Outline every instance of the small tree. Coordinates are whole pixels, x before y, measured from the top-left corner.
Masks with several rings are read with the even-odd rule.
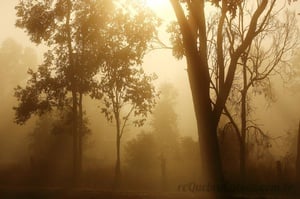
[[[151,41],[156,35],[156,28],[160,23],[157,17],[148,9],[130,1],[121,1],[119,5],[120,7],[115,14],[111,22],[111,26],[109,32],[109,38],[104,45],[108,46],[105,53],[105,61],[101,63],[101,69],[98,75],[98,87],[91,96],[103,99],[104,106],[100,111],[105,114],[108,121],[114,121],[116,125],[116,150],[117,156],[116,160],[114,185],[117,189],[120,185],[121,169],[121,139],[125,131],[125,127],[129,124],[130,119],[133,115],[136,118],[132,121],[135,126],[142,126],[146,118],[153,108],[155,103],[156,92],[151,82],[157,77],[154,75],[146,75],[141,66],[143,58],[149,46]]]
[[[156,92],[152,83],[156,76],[147,76],[142,69],[137,66],[126,66],[122,65],[114,65],[108,67],[101,77],[101,81],[98,88],[99,88],[103,98],[104,106],[101,110],[105,115],[108,121],[112,122],[114,121],[116,125],[116,152],[117,154],[115,170],[115,182],[114,186],[118,188],[120,184],[121,170],[121,139],[125,131],[126,126],[130,123],[130,118],[134,115],[135,119],[131,121],[135,126],[142,126],[144,123],[148,115],[152,110],[155,104]]]

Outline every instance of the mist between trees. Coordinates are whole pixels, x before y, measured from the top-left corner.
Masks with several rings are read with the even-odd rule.
[[[276,128],[267,128],[265,124],[278,117],[265,113],[275,111],[283,101],[283,92],[292,93],[299,99],[299,53],[299,33],[296,14],[288,10],[289,6],[266,0],[249,3],[245,1],[181,1],[170,0],[178,21],[168,24],[169,43],[159,39],[159,27],[163,22],[153,11],[138,1],[80,1],[59,0],[55,1],[21,1],[16,5],[17,27],[25,31],[32,42],[47,47],[42,63],[37,63],[37,55],[34,49],[24,47],[12,39],[3,40],[0,48],[1,86],[3,103],[1,107],[1,149],[9,148],[12,152],[1,150],[0,167],[1,185],[66,186],[99,188],[110,190],[177,191],[178,185],[192,182],[203,184],[239,183],[245,185],[251,183],[286,183],[297,185],[300,178],[299,133],[297,117],[293,115],[293,121],[288,128],[277,133]],[[186,74],[190,80],[191,102],[183,102],[189,97],[181,96],[180,82],[158,83],[161,74],[148,74],[142,65],[149,51],[172,50],[174,58],[186,60]],[[194,136],[181,131],[182,114],[178,110],[187,103],[193,105],[194,111],[189,114],[196,119],[197,132]],[[266,112],[261,110],[265,104],[269,107]],[[204,12],[209,5],[212,12]],[[299,115],[299,108],[292,113]]]

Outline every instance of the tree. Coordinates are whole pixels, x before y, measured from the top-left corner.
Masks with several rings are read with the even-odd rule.
[[[12,38],[7,38],[1,43],[0,50],[0,73],[2,74],[1,79],[2,83],[0,89],[2,90],[2,94],[7,94],[12,92],[12,87],[16,84],[22,82],[26,77],[26,71],[29,66],[35,67],[37,64],[37,57],[35,52],[32,48],[24,47]]]
[[[273,101],[274,99],[271,82],[274,75],[284,76],[285,71],[291,71],[289,65],[289,61],[293,56],[295,51],[299,46],[299,32],[296,23],[296,15],[293,13],[285,12],[283,20],[280,20],[278,15],[270,18],[269,22],[259,35],[257,35],[241,59],[238,63],[237,74],[232,86],[232,91],[224,111],[235,131],[239,141],[240,155],[240,172],[242,179],[245,179],[247,153],[247,136],[251,133],[256,134],[257,132],[266,139],[270,138],[250,119],[251,107],[251,103],[250,94],[263,94],[269,101]],[[237,30],[228,30],[227,33],[232,38],[236,35],[245,34],[245,29],[237,24],[236,23]],[[239,18],[243,18],[245,16],[236,16]],[[237,117],[233,115],[238,115]]]
[[[104,44],[107,48],[105,52],[105,61],[101,63],[100,73],[97,75],[98,85],[91,96],[103,100],[104,105],[100,111],[105,114],[107,120],[116,124],[116,161],[114,187],[117,188],[120,186],[121,171],[121,139],[132,116],[136,118],[132,121],[135,126],[143,126],[145,119],[154,107],[155,103],[156,92],[152,82],[157,77],[154,75],[146,75],[141,66],[143,57],[150,45],[151,40],[157,35],[156,28],[160,22],[158,18],[148,9],[132,2],[120,1],[120,8],[115,13],[111,21],[111,25],[108,32],[109,38]]]
[[[157,141],[154,136],[153,133],[148,133],[142,132],[137,135],[137,137],[127,142],[125,149],[126,155],[126,161],[129,167],[135,171],[136,172],[140,170],[140,171],[144,172],[156,167],[157,165],[158,156]]]
[[[38,119],[35,126],[30,135],[30,141],[29,146],[32,174],[37,174],[36,177],[41,178],[38,180],[38,184],[41,180],[47,183],[52,180],[59,179],[59,180],[68,179],[72,176],[72,171],[69,169],[71,165],[72,161],[72,157],[69,156],[72,151],[72,112],[71,108],[68,109],[53,111],[45,114]],[[86,118],[84,120],[82,133],[86,137],[90,133],[90,129],[87,126],[88,122]]]
[[[177,92],[175,88],[172,84],[168,83],[163,83],[160,87],[160,97],[153,112],[153,118],[151,124],[153,131],[159,143],[160,148],[161,152],[168,156],[166,153],[171,150],[173,152],[177,150],[178,144],[179,131],[177,123],[177,115],[174,108],[176,106]]]
[[[12,38],[7,38],[0,42],[0,89],[1,91],[0,96],[2,104],[0,110],[0,129],[1,139],[0,143],[1,151],[0,155],[2,158],[2,160],[14,158],[12,153],[7,153],[12,149],[16,148],[16,144],[21,145],[25,144],[19,141],[21,140],[15,138],[20,138],[20,132],[27,131],[30,125],[28,125],[22,129],[15,125],[12,120],[14,113],[11,107],[16,103],[16,99],[13,96],[14,92],[14,88],[16,84],[23,84],[27,77],[26,72],[28,66],[37,67],[37,57],[36,53],[32,48],[26,47],[21,44]],[[19,153],[17,158],[21,157]],[[21,137],[25,135],[24,133]]]
[[[1,43],[0,48],[0,66],[1,82],[0,87],[1,91],[1,97],[4,101],[2,102],[5,104],[10,104],[4,108],[14,105],[11,97],[13,96],[13,89],[14,85],[22,83],[26,78],[26,71],[28,66],[36,67],[37,63],[37,57],[35,52],[32,48],[24,47],[13,39],[11,38],[7,38]],[[5,118],[3,114],[2,120]],[[5,112],[7,115],[7,111],[2,111]]]
[[[167,167],[171,164],[171,160],[178,158],[179,154],[179,133],[177,115],[174,108],[176,106],[177,92],[175,88],[172,84],[168,83],[164,83],[160,85],[160,97],[153,112],[153,118],[152,116],[151,126],[153,130],[153,133],[157,142],[157,146],[159,150],[159,154],[157,154],[160,158],[161,164],[165,166],[166,168],[161,167],[161,170],[168,170]],[[166,180],[167,176],[165,172],[161,172],[166,176],[162,176],[164,182]],[[165,188],[163,184],[163,189]]]
[[[104,106],[101,110],[105,115],[109,122],[115,122],[116,126],[116,152],[117,154],[115,170],[115,183],[114,185],[117,189],[120,185],[121,169],[121,139],[125,131],[126,125],[127,127],[132,116],[136,118],[131,122],[136,126],[142,126],[144,123],[148,115],[154,107],[156,94],[152,81],[155,77],[144,74],[143,70],[130,66],[126,66],[122,65],[117,65],[109,66],[105,74],[101,78],[100,86],[98,87],[103,95]]]
[[[297,138],[298,136],[297,143],[297,150],[296,165],[296,176],[297,186],[300,186],[300,122],[299,120],[298,133]]]
[[[113,6],[111,1],[84,1],[82,0],[74,2],[67,0],[44,1],[40,0],[32,2],[33,1],[20,1],[16,7],[17,13],[17,19],[16,26],[25,30],[28,34],[33,42],[37,44],[43,43],[50,48],[44,55],[44,61],[39,67],[37,72],[29,70],[30,79],[25,88],[18,86],[16,89],[15,95],[20,103],[15,109],[16,113],[16,123],[23,124],[34,114],[41,115],[55,108],[63,108],[68,105],[71,98],[72,116],[73,156],[73,168],[74,182],[77,183],[81,168],[82,123],[83,119],[82,100],[83,95],[89,92],[93,84],[92,78],[99,71],[99,61],[102,59],[105,46],[101,45],[103,41],[108,37],[107,31],[109,19],[112,15],[113,11]]]
[[[227,38],[233,41],[230,46],[226,46],[225,32],[234,28],[232,21],[237,20],[236,16],[243,15],[242,6],[245,1],[240,0],[236,1],[224,1],[215,0],[207,1],[213,4],[219,14],[216,23],[218,28],[215,33],[216,42],[215,51],[216,53],[215,62],[217,66],[217,72],[218,81],[216,85],[216,94],[211,92],[212,83],[211,69],[213,68],[210,64],[209,60],[213,58],[208,52],[209,42],[207,33],[208,29],[207,24],[209,20],[205,14],[206,1],[200,0],[184,1],[170,0],[179,25],[179,30],[183,55],[186,57],[187,64],[187,68],[193,100],[197,123],[200,148],[207,173],[207,180],[215,184],[222,183],[223,179],[221,165],[217,134],[217,127],[232,87],[238,63],[251,44],[254,38],[262,32],[265,28],[273,14],[272,12],[275,8],[276,0],[265,0],[253,2],[253,12],[249,13],[247,21],[242,22],[246,32],[241,36],[236,36],[233,38]],[[228,47],[230,49],[229,53],[228,60],[224,59],[224,49]]]

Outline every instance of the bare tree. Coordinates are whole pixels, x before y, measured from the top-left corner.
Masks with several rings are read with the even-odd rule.
[[[255,94],[263,94],[270,101],[274,101],[274,95],[272,89],[272,77],[277,76],[282,77],[286,72],[290,73],[290,60],[294,54],[295,50],[299,47],[299,32],[296,23],[296,17],[295,13],[285,12],[283,20],[279,20],[280,14],[273,15],[268,24],[261,33],[253,41],[238,63],[239,65],[231,94],[230,95],[227,105],[224,110],[225,114],[234,128],[238,138],[240,146],[240,170],[242,179],[244,179],[246,170],[247,148],[247,134],[256,132],[260,132],[261,136],[265,138],[268,138],[258,126],[251,119],[250,114],[252,109],[251,102],[251,97]],[[245,29],[237,24],[236,26],[238,31],[232,30],[227,31],[231,38],[235,35],[244,34]],[[243,16],[237,16],[242,18],[243,21]]]
[[[181,41],[182,53],[186,58],[188,75],[192,92],[194,107],[197,121],[198,133],[200,148],[207,173],[207,180],[213,183],[222,183],[223,179],[217,133],[217,128],[226,103],[231,90],[239,63],[243,55],[252,43],[253,39],[263,31],[267,26],[275,8],[276,0],[265,0],[252,2],[253,10],[249,13],[243,13],[243,5],[247,2],[242,0],[232,1],[221,0],[207,1],[214,5],[218,14],[214,22],[217,27],[214,37],[216,41],[215,49],[216,56],[211,55],[208,50],[210,43],[208,36],[208,23],[213,21],[205,14],[206,0],[196,0],[186,1],[170,0],[174,10],[179,26],[179,40],[174,41]],[[242,21],[245,28],[244,34],[240,35],[234,35],[226,40],[226,30],[235,29],[233,21],[238,21],[238,15],[247,15],[248,20]],[[212,85],[212,66],[209,60],[215,58],[217,69],[214,73],[217,77],[217,84]],[[228,49],[228,59],[224,59],[225,49]],[[216,92],[211,92],[212,86]],[[233,42],[228,44],[228,40]]]

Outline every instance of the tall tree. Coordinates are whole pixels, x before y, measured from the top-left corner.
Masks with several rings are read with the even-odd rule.
[[[25,1],[20,1],[16,7],[17,13],[17,19],[16,26],[25,30],[28,34],[33,42],[38,44],[43,43],[50,48],[44,55],[44,62],[39,67],[37,72],[29,70],[31,77],[25,88],[17,87],[15,94],[19,101],[19,105],[15,107],[16,113],[16,122],[21,125],[28,120],[32,114],[42,114],[50,110],[54,107],[63,107],[69,105],[69,99],[71,99],[72,115],[73,156],[73,171],[76,184],[81,168],[81,140],[82,136],[80,131],[82,128],[82,95],[89,92],[92,84],[92,77],[96,74],[99,69],[99,65],[105,46],[101,45],[107,34],[107,30],[109,19],[112,15],[113,11],[113,7],[112,2],[107,0],[95,1],[86,1],[82,0],[74,2],[69,0],[45,0],[31,1],[27,0]]]
[[[247,15],[247,20],[241,21],[242,25],[246,27],[243,35],[230,38],[233,42],[227,47],[225,35],[226,30],[235,28],[232,21],[237,20],[237,16],[246,14],[242,12],[242,6],[245,1],[240,0],[234,1],[220,0],[196,0],[186,1],[170,0],[172,6],[178,22],[183,54],[186,58],[187,64],[187,70],[191,87],[197,123],[200,148],[207,173],[206,177],[208,181],[218,184],[223,182],[223,180],[217,134],[217,128],[233,83],[238,63],[242,56],[247,50],[255,37],[263,31],[273,14],[276,0],[265,0],[253,2],[253,11]],[[210,44],[207,33],[209,19],[205,12],[206,2],[212,3],[218,13],[216,23],[218,28],[215,33],[216,43],[215,49],[216,54],[217,72],[218,81],[217,84],[216,95],[211,92],[212,83],[211,78],[211,71],[212,67],[209,60],[213,58],[208,52],[208,48]],[[229,59],[224,59],[224,49],[229,48]]]
[[[299,31],[296,25],[296,15],[293,13],[287,12],[282,14],[282,17],[278,15],[272,17],[264,29],[253,41],[238,63],[237,73],[232,88],[233,88],[226,107],[225,108],[225,113],[228,117],[237,134],[240,147],[240,170],[242,179],[245,179],[247,152],[247,137],[249,133],[259,132],[261,136],[267,138],[267,137],[259,127],[254,123],[250,121],[250,117],[251,103],[250,99],[251,93],[264,94],[267,99],[271,101],[274,99],[271,82],[275,75],[279,76],[279,77],[284,75],[285,71],[290,71],[289,62],[295,51],[299,46]],[[245,34],[245,30],[243,26],[236,25],[238,31],[233,30],[229,30],[226,32],[232,36],[234,35]],[[236,16],[239,18],[243,18],[245,16]],[[245,10],[247,6],[243,6]],[[237,117],[233,115],[238,115]]]

